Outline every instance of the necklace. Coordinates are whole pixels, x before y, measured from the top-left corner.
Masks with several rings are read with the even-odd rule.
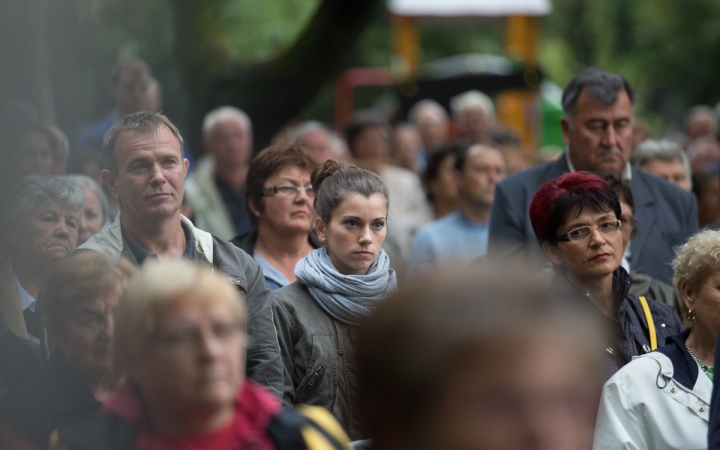
[[[695,361],[706,374],[711,381],[713,381],[714,370],[714,366],[708,366],[702,363],[699,359],[690,348],[689,348],[686,343],[686,348]]]

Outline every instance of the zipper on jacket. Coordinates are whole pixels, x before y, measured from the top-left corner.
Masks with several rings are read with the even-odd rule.
[[[295,396],[296,400],[310,387],[314,385],[314,384],[324,373],[325,369],[323,365],[319,365],[319,366],[314,372],[306,383],[302,385],[298,392]]]

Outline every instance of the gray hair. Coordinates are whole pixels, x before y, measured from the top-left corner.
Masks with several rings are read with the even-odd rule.
[[[685,121],[686,125],[690,121],[699,118],[705,118],[709,119],[711,127],[711,132],[714,136],[717,130],[718,120],[718,116],[717,111],[709,106],[703,104],[694,106],[687,112]]]
[[[166,126],[173,134],[178,142],[181,155],[183,154],[183,140],[177,128],[172,124],[168,118],[161,113],[155,112],[142,111],[125,115],[113,123],[113,124],[103,137],[103,151],[106,167],[114,174],[118,174],[117,157],[116,159],[117,142],[122,133],[127,132],[135,132],[145,134],[152,134],[157,133],[161,126]]]
[[[429,111],[433,114],[438,115],[441,119],[446,120],[448,119],[448,115],[445,109],[439,103],[434,100],[430,99],[423,99],[412,106],[408,113],[408,120],[414,123],[414,124],[418,124],[421,114],[425,111]]]
[[[451,98],[450,103],[451,110],[454,116],[456,117],[464,111],[471,108],[480,107],[489,121],[495,118],[495,109],[492,100],[485,94],[477,90],[470,90]]]
[[[692,174],[687,154],[679,144],[673,141],[667,140],[656,140],[648,139],[641,143],[633,152],[630,159],[632,165],[641,168],[646,163],[652,160],[659,159],[665,161],[672,161],[679,160],[682,164],[690,181]]]
[[[102,189],[93,179],[88,176],[79,174],[68,175],[68,177],[76,182],[81,188],[86,187],[92,191],[98,198],[100,202],[102,211],[102,220],[103,218],[102,226],[108,225],[111,219],[109,216],[110,215],[108,199]]]
[[[80,220],[84,203],[84,195],[82,190],[75,180],[67,176],[56,176],[48,177],[36,175],[31,175],[20,180],[14,187],[10,204],[8,218],[9,229],[12,230],[22,226],[36,208],[42,208],[54,205],[70,208],[77,211],[78,220]]]
[[[624,89],[626,92],[633,107],[634,113],[635,97],[634,90],[629,81],[619,74],[591,67],[581,71],[571,80],[563,91],[562,100],[562,104],[565,120],[571,125],[573,120],[578,100],[583,90],[587,88],[587,94],[596,99],[609,106],[614,104],[617,100],[619,92]]]
[[[288,140],[293,143],[296,143],[300,137],[310,132],[318,131],[322,131],[327,133],[329,139],[331,139],[333,134],[331,128],[319,121],[309,120],[311,121],[305,121],[291,129],[288,135]]]
[[[202,126],[202,136],[205,137],[209,135],[217,124],[232,120],[238,121],[246,131],[251,132],[252,130],[252,123],[248,115],[243,111],[235,107],[229,106],[221,106],[212,110],[205,115]]]

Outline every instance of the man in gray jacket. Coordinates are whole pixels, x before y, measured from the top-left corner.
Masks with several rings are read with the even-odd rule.
[[[508,177],[497,185],[490,223],[488,256],[490,260],[499,255],[516,254],[532,255],[544,257],[535,237],[529,217],[529,205],[534,195],[542,184],[568,172],[587,171],[602,174],[613,174],[628,182],[635,201],[635,215],[643,227],[631,241],[628,254],[631,268],[642,270],[649,275],[671,285],[672,271],[673,247],[682,244],[698,230],[697,204],[693,195],[666,181],[630,166],[628,162],[632,149],[635,92],[629,82],[621,75],[594,68],[588,68],[577,74],[568,84],[563,93],[562,101],[564,113],[561,123],[563,136],[567,149],[556,161],[531,168]]]
[[[139,266],[147,258],[187,258],[213,267],[221,272],[244,293],[248,311],[247,375],[268,387],[280,397],[283,389],[283,372],[277,336],[273,321],[269,292],[260,268],[249,255],[233,245],[197,228],[179,212],[184,193],[184,181],[188,168],[188,160],[183,157],[181,136],[176,128],[161,113],[139,112],[124,116],[116,121],[104,136],[103,147],[107,167],[102,173],[102,178],[112,196],[118,201],[120,212],[114,222],[89,239],[79,250],[93,250],[113,255],[122,255]]]

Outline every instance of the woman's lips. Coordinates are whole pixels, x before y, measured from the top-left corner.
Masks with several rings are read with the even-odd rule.
[[[170,193],[162,192],[160,193],[156,193],[149,196],[148,199],[154,199],[163,197],[170,196]]]
[[[611,255],[608,253],[603,253],[596,256],[590,259],[593,261],[603,261],[609,259]]]

